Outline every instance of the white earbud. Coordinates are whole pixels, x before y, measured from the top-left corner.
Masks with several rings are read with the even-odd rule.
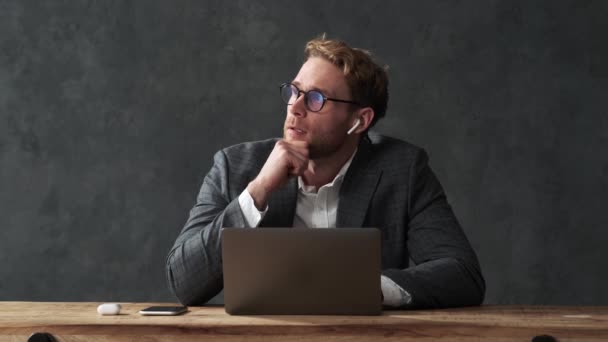
[[[347,134],[349,135],[359,126],[361,122],[360,119],[357,119],[356,123],[351,127],[352,128],[348,130]]]
[[[97,309],[97,312],[102,315],[116,315],[120,314],[121,306],[120,304],[114,303],[106,303],[99,305]]]

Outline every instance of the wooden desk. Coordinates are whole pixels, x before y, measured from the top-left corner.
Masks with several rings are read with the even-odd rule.
[[[369,341],[373,340],[394,341],[531,341],[534,336],[547,334],[556,337],[557,341],[608,341],[608,307],[543,307],[521,306],[488,306],[454,309],[419,311],[387,311],[381,316],[228,316],[222,307],[192,307],[186,315],[154,317],[138,315],[138,310],[151,305],[163,305],[158,303],[133,303],[123,304],[122,314],[118,316],[102,316],[96,313],[97,303],[0,302],[0,341],[26,341],[33,332],[49,332],[59,341],[190,341],[194,340],[255,341]]]

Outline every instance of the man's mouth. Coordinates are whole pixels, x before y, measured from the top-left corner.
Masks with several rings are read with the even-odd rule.
[[[288,127],[288,129],[292,130],[299,134],[303,134],[307,132],[299,128],[293,126],[289,126],[291,127]]]

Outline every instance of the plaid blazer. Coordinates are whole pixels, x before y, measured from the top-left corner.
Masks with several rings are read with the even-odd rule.
[[[400,140],[371,133],[362,138],[357,152],[341,186],[336,225],[340,227],[376,227],[382,231],[382,273],[394,281],[411,294],[412,298],[409,308],[433,308],[478,305],[484,301],[485,285],[478,260],[447,201],[443,188],[428,165],[428,157],[425,150]],[[239,195],[258,174],[278,139],[244,143],[221,150],[214,155],[214,164],[204,180],[188,219],[167,258],[166,273],[170,289],[184,305],[202,305],[219,293],[223,287],[220,235],[221,227],[245,227],[246,223],[238,202]],[[287,185],[271,194],[268,203],[268,211],[260,225],[266,227],[289,227],[293,225],[297,196],[297,178],[292,178]]]

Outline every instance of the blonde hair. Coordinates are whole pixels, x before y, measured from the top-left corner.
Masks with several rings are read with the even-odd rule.
[[[387,66],[381,66],[374,61],[370,52],[366,50],[351,47],[343,41],[327,39],[325,33],[323,35],[308,42],[305,48],[305,61],[312,57],[320,57],[327,60],[342,70],[350,90],[353,101],[357,102],[364,107],[371,107],[374,111],[374,118],[370,126],[371,127],[380,119],[385,116],[388,102],[388,87]]]

